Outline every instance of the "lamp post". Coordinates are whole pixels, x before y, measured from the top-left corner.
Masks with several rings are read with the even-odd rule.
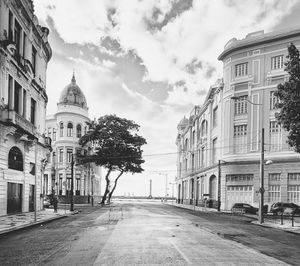
[[[264,132],[263,115],[263,111],[261,114],[262,118],[262,122],[261,139],[261,145],[260,164],[260,186],[259,191],[260,195],[259,206],[259,212],[258,220],[261,225],[264,221],[263,211],[264,201],[264,191],[265,193],[264,184]],[[254,103],[252,102],[247,98],[246,101],[252,105],[256,105],[263,106],[263,104]],[[236,100],[240,97],[233,96],[231,99]]]
[[[74,156],[76,155],[72,154],[71,159],[71,183],[70,200],[70,211],[74,211],[74,191],[73,193],[74,189],[74,166],[75,162],[74,161]]]

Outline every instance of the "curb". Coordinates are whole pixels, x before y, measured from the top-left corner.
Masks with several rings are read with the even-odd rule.
[[[38,221],[25,224],[2,230],[0,230],[0,236],[11,232],[20,230],[25,228],[29,228],[40,224],[51,222],[51,221],[60,219],[68,217],[70,215],[60,215],[62,216],[52,217],[44,220],[40,220]],[[74,214],[69,214],[72,215]]]
[[[277,227],[269,226],[271,225],[257,223],[257,221],[252,221],[251,223],[255,225],[264,227],[269,228],[281,230],[289,233],[295,234],[299,235],[297,234],[300,234],[300,230],[296,231],[297,230],[292,230],[288,228]]]

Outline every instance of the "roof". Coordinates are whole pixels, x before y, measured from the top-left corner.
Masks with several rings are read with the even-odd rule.
[[[255,32],[248,34],[245,38],[241,40],[237,40],[236,38],[232,38],[232,39],[228,41],[224,48],[224,51],[219,55],[218,60],[222,60],[229,54],[233,52],[241,49],[250,47],[254,45],[259,45],[282,40],[289,38],[296,37],[300,36],[300,28],[295,28],[297,29],[287,29],[276,31],[271,32],[266,34],[262,31]]]
[[[71,80],[71,83],[64,88],[60,96],[59,103],[65,104],[76,105],[85,109],[87,109],[87,104],[85,96],[79,86],[77,85],[76,80],[74,74]]]

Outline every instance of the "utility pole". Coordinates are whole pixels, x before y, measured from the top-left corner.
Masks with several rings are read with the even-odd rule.
[[[37,145],[37,140],[35,140],[35,178],[34,195],[34,221],[37,221],[37,147],[38,143]]]
[[[71,159],[71,183],[70,200],[70,211],[74,211],[74,163],[75,165],[74,158],[74,154],[72,154]]]
[[[261,225],[264,221],[263,213],[264,199],[264,191],[265,193],[264,184],[264,128],[262,128],[261,137],[261,150],[260,167],[260,190],[259,188],[260,196],[259,213],[259,222]]]
[[[149,197],[151,200],[152,196],[152,179],[150,179],[150,192]]]
[[[220,212],[221,202],[221,160],[218,160],[218,210],[217,208],[218,212]]]

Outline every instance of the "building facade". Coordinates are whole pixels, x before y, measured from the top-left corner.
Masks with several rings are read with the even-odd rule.
[[[73,75],[71,83],[64,88],[61,94],[57,107],[57,112],[53,115],[47,116],[46,123],[46,135],[51,138],[53,150],[50,157],[50,162],[46,167],[44,175],[43,189],[43,193],[47,195],[54,193],[59,196],[60,200],[68,200],[70,195],[72,179],[71,170],[72,155],[75,162],[74,168],[73,181],[75,200],[78,203],[85,203],[90,202],[91,196],[95,197],[100,197],[101,191],[101,174],[100,167],[97,167],[93,164],[80,165],[76,163],[76,155],[86,154],[92,150],[88,148],[82,148],[79,144],[79,139],[87,132],[88,128],[86,122],[90,122],[86,99],[82,91],[76,82],[75,76]]]
[[[0,4],[0,215],[13,213],[33,211],[42,208],[42,174],[50,149],[50,142],[43,134],[45,130],[45,123],[46,105],[48,100],[46,92],[46,69],[52,54],[48,39],[49,30],[39,25],[38,20],[34,13],[33,3],[29,0],[2,0]]]
[[[278,84],[286,80],[287,74],[284,70],[284,64],[287,53],[287,47],[291,42],[300,48],[300,30],[292,30],[288,32],[275,32],[266,34],[262,31],[249,34],[243,40],[232,39],[227,43],[218,59],[223,62],[223,81],[216,86],[212,86],[202,107],[196,107],[190,117],[181,121],[178,126],[177,146],[179,155],[177,163],[178,167],[177,181],[178,193],[178,201],[185,203],[204,205],[208,198],[210,207],[216,207],[220,204],[221,209],[230,210],[234,203],[248,203],[258,207],[260,192],[259,194],[261,176],[260,171],[260,158],[263,145],[265,160],[269,162],[264,168],[264,201],[268,206],[277,201],[300,203],[300,156],[292,150],[286,142],[287,133],[277,123],[275,118],[277,97],[273,96]]]

